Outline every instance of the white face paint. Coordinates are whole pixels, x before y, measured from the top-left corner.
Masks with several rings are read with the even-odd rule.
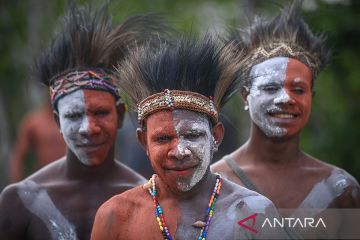
[[[253,66],[251,70],[250,76],[253,80],[249,95],[247,97],[249,108],[249,112],[252,119],[257,126],[269,137],[280,137],[286,135],[287,131],[286,128],[281,128],[275,118],[274,118],[269,114],[272,113],[281,112],[281,109],[276,105],[279,104],[288,102],[290,98],[284,88],[284,84],[286,79],[286,70],[289,59],[285,57],[275,57]]]
[[[201,114],[186,110],[178,110],[173,110],[173,117],[175,130],[179,140],[178,142],[176,155],[180,158],[189,159],[190,162],[195,162],[198,164],[190,178],[184,178],[180,176],[177,179],[177,186],[180,191],[189,191],[203,178],[210,164],[213,155],[214,145],[214,139],[212,135],[209,121],[207,117]]]
[[[72,151],[83,164],[90,166],[92,165],[91,160],[88,155],[86,149],[80,147],[91,143],[89,138],[86,135],[86,133],[89,129],[89,122],[88,118],[86,114],[86,105],[83,90],[78,90],[65,96],[58,101],[58,111],[59,115],[60,127],[61,131],[68,148]]]

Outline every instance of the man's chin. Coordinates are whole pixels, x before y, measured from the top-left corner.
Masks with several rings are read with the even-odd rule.
[[[199,182],[192,182],[192,177],[184,179],[178,178],[177,181],[177,187],[180,192],[187,192],[193,189],[198,183]]]
[[[83,163],[82,164],[88,167],[96,167],[101,165],[104,161],[102,158],[101,160],[98,158],[85,158],[87,159],[83,159],[79,160]]]

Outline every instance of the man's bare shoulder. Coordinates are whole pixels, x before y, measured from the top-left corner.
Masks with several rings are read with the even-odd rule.
[[[12,184],[8,186],[2,191],[0,196],[1,202],[2,203],[6,203],[12,206],[22,206],[23,202],[30,201],[30,204],[32,201],[36,201],[36,197],[41,191],[45,190],[44,186],[40,183],[38,183],[30,179],[26,179],[16,183]]]
[[[212,172],[218,172],[224,174],[230,173],[232,171],[227,164],[224,159],[225,158],[223,158],[219,160],[210,166],[211,173]]]
[[[9,185],[1,192],[0,197],[0,239],[22,239],[28,225],[31,219],[31,213],[27,210],[26,204],[32,204],[36,201],[37,197],[39,191],[41,191],[41,186],[30,180],[28,181],[23,181]]]
[[[96,214],[95,221],[94,221],[91,239],[122,239],[128,234],[129,228],[129,222],[133,221],[135,217],[134,212],[141,212],[144,205],[144,194],[146,193],[142,186],[138,186],[115,196],[114,196],[101,205]]]
[[[329,206],[331,207],[340,208],[344,207],[349,208],[356,208],[360,207],[360,188],[359,184],[355,178],[345,170],[338,167],[334,165],[330,164],[306,154],[306,160],[307,164],[305,165],[311,173],[319,175],[318,177],[319,181],[314,184],[314,189],[326,189],[326,191],[322,191],[318,190],[318,192],[322,192],[322,197],[326,197],[333,199]]]
[[[19,197],[18,192],[22,189],[26,189],[26,186],[22,183],[24,182],[18,182],[20,183],[15,183],[11,184],[4,188],[0,195],[0,206],[1,210],[5,205],[17,205],[19,202]]]
[[[224,196],[223,201],[238,207],[241,208],[247,207],[251,211],[258,211],[265,212],[267,208],[275,208],[273,203],[266,197],[254,191],[248,189],[232,182],[226,179],[223,179],[223,191],[221,194]]]
[[[116,165],[118,168],[119,173],[117,174],[118,178],[120,176],[124,179],[126,179],[126,183],[127,183],[132,186],[130,187],[132,188],[138,186],[145,183],[147,180],[142,176],[129,167],[115,159]]]
[[[129,210],[130,211],[136,208],[137,209],[143,205],[144,201],[144,195],[146,194],[146,190],[141,185],[134,188],[128,190],[120,194],[114,196],[108,200],[101,206],[100,210],[106,212],[111,211],[115,212],[124,213]]]
[[[329,177],[324,181],[330,190],[336,197],[332,204],[335,205],[332,207],[347,208],[360,208],[360,188],[359,184],[355,178],[343,169],[334,166]]]
[[[32,174],[25,179],[19,182],[8,185],[1,193],[1,200],[8,199],[17,199],[21,194],[26,195],[32,195],[37,192],[44,188],[43,184],[48,184],[55,178],[57,178],[57,174],[53,174],[58,172],[62,165],[63,160],[65,159],[61,159],[51,163],[37,171]]]

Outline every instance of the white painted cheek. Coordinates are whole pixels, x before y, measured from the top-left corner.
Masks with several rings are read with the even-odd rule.
[[[58,106],[60,118],[61,129],[63,136],[68,148],[73,152],[80,161],[86,165],[89,165],[89,158],[86,153],[77,146],[79,144],[85,144],[89,142],[89,139],[83,137],[80,135],[87,133],[89,129],[89,121],[85,113],[86,106],[84,94],[82,90],[79,90],[66,96],[59,100]],[[77,112],[81,113],[81,117],[74,119],[70,119],[63,117],[68,113],[72,112]]]
[[[205,142],[205,139],[194,141],[186,140],[181,137],[179,133],[181,128],[188,125],[189,121],[180,117],[176,117],[177,121],[174,122],[175,130],[180,140],[178,146],[178,151],[185,153],[189,151],[191,158],[195,159],[199,161],[199,165],[190,179],[177,179],[177,185],[178,189],[185,192],[191,190],[205,175],[206,171],[210,164],[212,152],[211,136],[209,124],[207,118],[199,114],[198,118],[197,118],[195,123],[191,121],[191,129],[196,130],[208,129],[207,136],[208,142]],[[181,111],[176,110],[174,113],[181,114]]]
[[[273,58],[254,66],[251,71],[251,76],[254,80],[251,88],[250,89],[250,93],[247,97],[247,101],[249,106],[249,113],[254,123],[269,137],[280,137],[286,135],[286,129],[278,127],[271,117],[268,113],[269,110],[276,107],[276,103],[279,103],[289,101],[290,99],[288,95],[284,89],[282,89],[276,94],[271,95],[261,91],[259,86],[264,86],[267,84],[276,83],[283,87],[286,76],[286,70],[288,62],[288,58],[280,57],[276,57],[278,58]]]
[[[213,149],[211,137],[213,136],[211,134],[209,130],[209,132],[207,132],[207,137],[208,141],[203,140],[199,143],[191,147],[191,152],[192,150],[194,156],[201,161],[196,171],[192,177],[190,181],[190,186],[191,188],[195,186],[204,176],[210,164],[212,157],[213,152],[212,149]],[[209,128],[208,124],[207,122],[207,127]]]

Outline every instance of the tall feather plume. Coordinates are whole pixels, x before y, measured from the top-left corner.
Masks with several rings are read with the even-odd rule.
[[[135,106],[139,101],[139,99],[143,99],[151,94],[149,87],[144,79],[144,74],[140,68],[139,61],[141,61],[141,57],[145,55],[146,48],[142,46],[137,46],[134,50],[125,60],[120,62],[116,69],[117,71],[117,77],[120,88],[121,94],[124,98],[125,102],[130,106],[131,106],[136,110]],[[148,50],[152,50],[151,48]]]
[[[220,107],[224,105],[230,98],[242,85],[242,80],[245,79],[241,77],[243,74],[244,56],[244,52],[240,49],[238,47],[235,42],[230,42],[222,48],[220,52],[219,61],[221,72],[219,81],[214,92],[214,101],[215,105]],[[238,79],[238,81],[235,80]]]
[[[61,22],[61,28],[55,35],[49,48],[36,60],[35,67],[35,73],[40,81],[49,86],[56,75],[65,73],[69,71],[96,68],[103,68],[112,71],[116,63],[124,58],[134,48],[148,42],[153,45],[163,38],[167,38],[168,31],[171,31],[161,15],[153,14],[148,14],[130,17],[113,29],[111,15],[108,10],[108,5],[105,5],[99,9],[93,10],[88,6],[81,7],[70,1],[69,8]]]
[[[164,42],[160,47],[155,49],[147,45],[130,54],[127,59],[120,64],[117,69],[118,71],[117,77],[120,88],[123,92],[127,94],[131,102],[135,105],[144,99],[153,94],[166,90],[164,89],[190,91],[199,93],[205,96],[214,97],[215,108],[219,109],[238,89],[239,84],[235,82],[237,72],[240,68],[242,55],[233,54],[239,50],[232,46],[221,47],[216,39],[207,35],[202,38],[188,37],[180,37],[170,42]]]
[[[280,14],[270,19],[267,19],[257,15],[249,26],[238,30],[232,31],[228,40],[230,42],[235,42],[239,48],[244,51],[244,54],[247,58],[245,66],[248,72],[251,68],[251,67],[267,59],[264,56],[254,60],[254,51],[260,47],[269,46],[274,43],[284,43],[299,47],[315,61],[316,67],[312,69],[314,75],[313,80],[317,77],[318,73],[323,70],[325,66],[329,63],[331,56],[331,51],[327,48],[325,43],[326,39],[325,35],[321,33],[312,33],[308,26],[301,17],[301,13],[302,1],[293,1],[292,3],[286,6],[281,10]],[[247,86],[251,86],[251,79],[247,78],[245,82]]]

